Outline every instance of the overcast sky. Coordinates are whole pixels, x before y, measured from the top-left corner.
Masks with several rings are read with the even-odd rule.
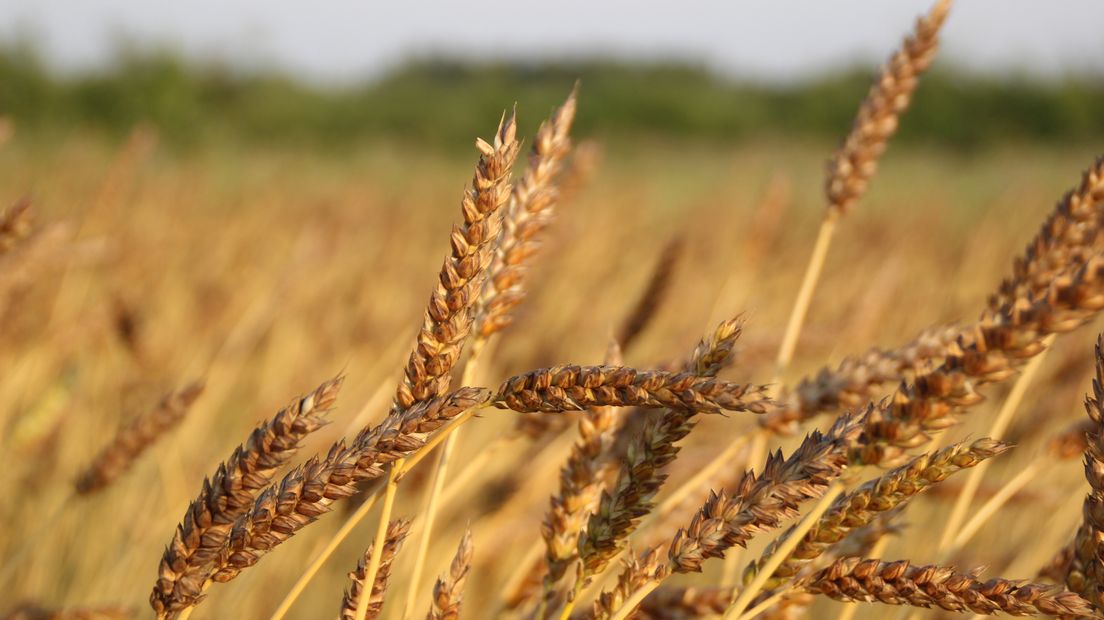
[[[370,77],[406,58],[425,55],[527,59],[602,54],[630,58],[676,57],[701,62],[723,73],[760,78],[796,79],[834,66],[881,61],[929,2],[913,0],[712,0],[665,2],[642,0],[564,0],[504,3],[412,0],[315,1],[287,0],[0,0],[0,40],[32,39],[52,64],[69,70],[102,65],[110,60],[122,40],[177,50],[194,57],[223,59],[245,66],[276,66],[322,82]],[[945,31],[945,59],[980,70],[996,72],[1025,71],[1050,75],[1089,70],[1104,75],[1104,0],[958,0]]]

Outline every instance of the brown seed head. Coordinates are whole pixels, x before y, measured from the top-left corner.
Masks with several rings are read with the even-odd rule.
[[[448,574],[438,579],[433,589],[433,601],[429,612],[426,620],[458,620],[467,578],[471,567],[473,552],[473,548],[470,531],[466,531],[461,541],[451,564]]]
[[[811,576],[805,587],[808,591],[841,601],[862,601],[927,608],[936,607],[949,611],[992,615],[1003,613],[1014,615],[1043,615],[1067,617],[1099,617],[1089,603],[1075,593],[1057,590],[1054,586],[1001,579],[979,580],[976,575],[957,572],[953,568],[938,566],[912,566],[908,561],[886,562],[871,559],[845,558]]]
[[[378,570],[370,591],[366,618],[373,619],[378,617],[383,607],[385,593],[388,586],[392,565],[409,531],[411,521],[404,519],[389,522]],[[367,577],[367,566],[373,551],[373,544],[369,546],[359,561],[356,570],[349,573],[350,585],[344,595],[340,612],[340,620],[355,620],[358,606],[361,602],[361,597],[366,596],[365,581]]]
[[[27,197],[21,199],[0,213],[0,256],[5,254],[30,235],[32,230],[32,221],[31,202]]]
[[[458,361],[474,317],[474,306],[492,259],[500,228],[499,210],[508,200],[511,190],[509,178],[519,147],[517,142],[515,117],[513,113],[503,118],[492,144],[479,139],[475,145],[481,153],[470,188],[465,193],[461,206],[463,222],[454,228],[451,237],[451,251],[441,270],[438,283],[429,300],[423,323],[394,399],[392,411],[397,412],[444,394],[448,389],[451,371]]]
[[[580,411],[597,406],[671,408],[697,412],[744,411],[763,414],[769,402],[764,386],[735,384],[686,373],[675,373],[659,371],[641,371],[626,367],[584,366],[569,365],[536,370],[510,378],[499,387],[493,398],[495,406],[521,412],[547,412]]]
[[[863,484],[853,491],[840,497],[803,537],[794,550],[773,573],[764,586],[768,589],[777,588],[795,577],[810,563],[844,540],[850,533],[873,522],[877,516],[898,508],[929,487],[942,481],[954,473],[974,466],[1011,448],[1009,444],[986,438],[971,442],[961,442],[933,453],[920,456],[905,465]],[[778,547],[792,535],[792,529],[768,546],[757,562],[750,565],[745,573],[745,582],[750,581],[776,552]]]
[[[512,321],[512,311],[524,298],[527,269],[540,248],[542,235],[552,220],[559,197],[555,183],[563,160],[571,150],[570,130],[574,120],[577,102],[577,86],[569,95],[567,99],[538,130],[530,153],[525,171],[511,193],[502,218],[502,224],[487,278],[482,287],[476,310],[476,333],[482,340],[506,328]]]
[[[918,19],[913,34],[906,38],[901,49],[895,52],[876,79],[860,107],[852,128],[842,145],[829,162],[826,190],[830,210],[834,217],[847,213],[864,193],[890,137],[896,132],[900,118],[907,109],[920,76],[930,65],[936,54],[939,31],[946,17],[950,4],[949,0],[939,0],[927,15]]]
[[[1099,608],[1104,609],[1104,403],[1104,335],[1098,339],[1095,351],[1096,357],[1096,374],[1092,383],[1092,393],[1086,397],[1085,408],[1089,419],[1095,426],[1086,437],[1087,444],[1084,454],[1084,473],[1090,487],[1082,506],[1082,522],[1073,541],[1073,550],[1065,580],[1069,589],[1082,595]]]
[[[215,474],[204,482],[199,494],[190,505],[160,561],[159,576],[150,598],[151,605],[158,614],[184,609],[198,601],[208,566],[223,550],[235,522],[252,509],[258,493],[268,485],[280,467],[287,463],[298,450],[303,439],[326,424],[326,416],[333,408],[345,377],[340,375],[320,385],[313,391],[296,399],[253,430],[245,444],[238,446],[227,460],[220,464]]]
[[[203,391],[203,383],[196,382],[176,392],[167,394],[155,409],[138,417],[123,427],[110,442],[79,475],[75,483],[76,494],[87,495],[103,490],[131,468],[137,458],[183,419],[192,404]]]

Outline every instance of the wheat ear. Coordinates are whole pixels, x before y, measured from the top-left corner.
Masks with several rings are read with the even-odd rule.
[[[177,528],[160,561],[157,580],[150,597],[151,606],[159,616],[182,610],[196,604],[202,595],[207,567],[221,552],[237,519],[249,512],[258,493],[269,484],[279,468],[288,462],[298,450],[303,439],[326,424],[326,415],[333,407],[344,378],[339,376],[322,384],[312,392],[298,398],[253,430],[245,444],[238,446],[228,459],[220,465],[212,478],[205,479],[199,494],[191,504]]]
[[[31,203],[29,198],[24,197],[13,204],[0,213],[0,257],[9,252],[20,242],[31,234],[32,228],[32,218]]]
[[[380,566],[374,582],[366,588],[366,565],[372,549],[368,549],[358,563],[356,570],[349,573],[350,585],[344,595],[339,616],[341,620],[357,620],[374,619],[378,617],[384,604],[384,595],[387,589],[392,565],[409,531],[410,520],[394,520],[389,524],[387,536]]]
[[[919,76],[928,69],[935,57],[938,46],[938,35],[950,9],[951,0],[938,0],[928,13],[917,20],[913,33],[907,37],[880,72],[860,106],[851,130],[829,163],[826,190],[830,210],[839,214],[845,214],[864,193],[890,138],[896,131],[918,84]]]
[[[676,533],[669,546],[666,561],[661,563],[649,557],[650,552],[626,565],[613,589],[602,593],[595,602],[589,616],[597,620],[607,620],[629,606],[634,597],[645,588],[655,588],[673,573],[699,572],[706,559],[723,556],[731,548],[745,545],[758,532],[778,527],[783,521],[796,515],[798,506],[805,501],[821,496],[846,466],[849,446],[862,429],[856,418],[844,415],[825,436],[816,430],[806,437],[801,446],[786,459],[780,452],[770,454],[760,476],[750,471],[745,474],[739,487],[732,493],[712,493],[687,526]]]
[[[664,411],[648,422],[644,434],[633,440],[632,454],[639,460],[626,463],[619,472],[612,493],[599,495],[599,506],[586,506],[569,498],[574,496],[566,484],[562,486],[559,498],[553,498],[553,509],[545,525],[546,536],[552,534],[557,543],[548,547],[549,579],[545,579],[543,604],[549,604],[555,582],[551,580],[552,563],[564,564],[578,555],[577,534],[590,528],[588,524],[579,522],[577,517],[591,521],[594,510],[614,522],[603,525],[601,520],[593,522],[612,543],[592,546],[607,548],[611,558],[619,554],[619,543],[635,529],[636,520],[623,518],[630,513],[646,514],[650,510],[652,499],[667,476],[660,467],[644,465],[650,458],[655,466],[670,461],[679,449],[674,445],[693,425],[669,424],[672,419],[684,417],[684,412]],[[731,362],[736,343],[741,335],[744,321],[741,315],[722,322],[696,345],[683,367],[683,371],[702,377],[714,377]],[[539,542],[535,542],[508,588],[507,607],[513,609],[525,603],[537,590],[522,587],[530,576],[539,582],[542,567]],[[557,504],[577,506],[570,517],[557,510]],[[625,436],[629,422],[621,421],[622,431],[615,440]],[[632,418],[634,413],[618,416]]]
[[[664,371],[642,371],[627,367],[613,367],[565,365],[530,371],[510,378],[499,387],[491,400],[495,406],[521,412],[559,413],[569,411],[582,411],[600,406],[666,408],[687,412],[718,413],[722,411],[764,413],[772,401],[765,397],[766,387],[749,384],[739,384],[696,375],[692,373],[675,373]]]
[[[680,237],[676,237],[667,242],[660,254],[645,288],[617,332],[616,340],[624,351],[628,351],[655,317],[669,293],[675,271],[684,251],[684,245]]]
[[[417,404],[446,393],[451,380],[451,372],[458,360],[475,318],[476,305],[492,260],[501,228],[501,210],[511,194],[510,175],[519,147],[516,137],[516,116],[512,112],[508,119],[504,114],[492,144],[478,139],[475,144],[481,154],[472,182],[461,203],[463,224],[454,229],[450,239],[451,251],[440,273],[438,284],[429,301],[421,329],[391,407],[394,416]],[[374,548],[367,567],[366,580],[373,582],[380,562],[387,527],[403,464],[401,459],[392,465],[386,484]]]
[[[765,583],[766,588],[773,589],[796,577],[807,565],[841,542],[852,532],[873,522],[877,516],[900,507],[920,493],[959,471],[972,468],[1008,450],[1012,446],[990,439],[981,439],[973,442],[962,442],[927,455],[920,456],[903,466],[867,482],[837,500],[824,516],[808,531],[792,552],[778,567]],[[760,572],[766,561],[789,536],[789,531],[769,545],[759,560],[748,567],[745,576],[745,581]]]
[[[523,175],[513,187],[502,217],[502,225],[492,261],[474,310],[475,324],[471,353],[464,367],[462,385],[472,385],[488,340],[508,326],[512,320],[512,312],[523,299],[528,268],[540,248],[541,238],[552,219],[558,199],[555,181],[559,174],[563,158],[571,151],[570,130],[576,113],[577,85],[566,100],[538,130]],[[417,553],[409,582],[404,617],[409,613],[419,588],[426,555],[450,460],[460,435],[458,431],[450,435],[438,456],[433,479],[426,492],[424,526],[418,537]]]
[[[1104,335],[1097,340],[1095,352],[1096,359],[1095,363],[1096,373],[1092,383],[1092,391],[1085,401],[1086,412],[1094,427],[1086,436],[1087,444],[1084,453],[1084,470],[1090,489],[1083,502],[1082,521],[1074,540],[1064,581],[1071,590],[1077,592],[1086,598],[1098,609],[1104,610],[1104,538]]]
[[[876,398],[880,387],[897,383],[934,361],[940,360],[962,335],[963,327],[956,325],[940,325],[926,329],[909,342],[894,349],[871,349],[861,355],[846,358],[834,368],[825,366],[814,374],[801,379],[793,389],[784,389],[778,399],[781,405],[758,419],[760,425],[779,435],[790,435],[796,433],[800,425],[820,415],[831,415],[866,404]]]
[[[539,252],[544,231],[551,223],[559,197],[555,183],[564,159],[571,150],[570,132],[574,121],[577,105],[577,85],[565,101],[538,130],[529,154],[525,171],[512,190],[502,218],[501,232],[498,237],[488,275],[476,304],[476,338],[486,339],[506,328],[513,321],[512,312],[525,296],[525,282],[533,257]]]
[[[427,615],[427,620],[458,620],[466,583],[471,567],[473,552],[470,530],[465,532],[452,561],[447,575],[439,579],[433,589],[433,598],[430,610]]]
[[[992,615],[1003,613],[1014,615],[1043,615],[1065,617],[1099,617],[1088,602],[1075,593],[1056,590],[1055,586],[996,578],[983,582],[973,573],[962,573],[945,566],[913,566],[907,561],[885,562],[871,559],[843,558],[810,577],[805,587],[808,591],[841,601],[860,601],[928,608],[936,607],[949,611]]]
[[[422,402],[399,416],[389,415],[381,424],[362,434],[358,444],[347,446],[344,441],[336,442],[324,456],[315,456],[258,495],[250,510],[235,522],[226,542],[196,580],[198,592],[183,605],[189,612],[210,584],[231,581],[281,544],[331,510],[334,503],[355,494],[359,484],[383,478],[391,464],[409,457],[413,460],[432,442],[430,435],[464,413],[485,405],[488,391],[474,388],[461,388],[445,396]]]
[[[975,323],[971,340],[963,339],[939,367],[916,378],[912,384],[902,384],[892,398],[877,406],[869,406],[865,417],[866,430],[853,455],[854,461],[869,464],[888,464],[900,459],[907,450],[923,446],[930,440],[931,434],[955,424],[954,414],[984,399],[977,389],[979,385],[1007,380],[1018,368],[1043,351],[1048,336],[1074,329],[1095,316],[1104,306],[1104,256],[1097,256],[1071,274],[1058,278],[1044,297],[1023,299],[1011,306],[1006,305],[998,312],[987,312]]]
[[[155,409],[136,418],[121,428],[109,444],[105,446],[76,479],[75,490],[78,495],[89,495],[103,490],[131,468],[140,455],[183,420],[191,406],[203,391],[203,383],[197,382],[164,397]]]

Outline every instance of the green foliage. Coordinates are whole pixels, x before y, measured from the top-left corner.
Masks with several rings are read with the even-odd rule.
[[[869,84],[870,71],[853,71],[799,84],[771,85],[725,80],[701,68],[683,64],[629,64],[601,61],[543,64],[464,64],[435,61],[412,62],[370,83],[322,87],[273,72],[238,72],[219,65],[191,65],[171,55],[154,53],[123,54],[108,72],[60,76],[49,71],[31,50],[18,48],[0,52],[0,111],[31,131],[91,129],[122,135],[138,122],[154,123],[167,139],[182,146],[213,139],[254,143],[289,143],[341,148],[376,139],[407,139],[459,147],[490,130],[487,122],[516,100],[527,132],[562,99],[576,79],[582,80],[583,100],[577,124],[582,135],[598,133],[610,139],[637,137],[725,142],[765,136],[785,136],[835,140],[842,136]],[[1089,142],[1104,139],[1104,83],[1088,78],[1046,82],[1018,79],[995,80],[944,70],[925,77],[898,139],[970,148],[1001,141]]]

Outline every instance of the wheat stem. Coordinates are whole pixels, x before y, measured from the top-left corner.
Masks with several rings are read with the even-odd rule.
[[[780,589],[770,596],[741,615],[737,620],[751,620],[763,612],[771,608],[787,595],[791,589],[790,587]]]
[[[421,520],[424,524],[418,536],[418,546],[411,575],[408,584],[408,589],[403,612],[401,617],[405,620],[412,612],[419,589],[437,513],[446,499],[441,493],[446,478],[450,458],[458,441],[459,429],[450,434],[438,456],[433,480],[427,492],[423,505],[423,516]],[[478,339],[473,345],[471,355],[465,365],[462,375],[461,385],[466,386],[474,383],[483,342]]]
[[[721,454],[715,459],[699,470],[689,479],[684,482],[662,501],[657,508],[657,515],[662,516],[667,515],[691,494],[703,488],[710,479],[719,472],[721,468],[729,465],[731,461],[747,443],[749,439],[747,435],[742,435],[729,443]]]
[[[627,598],[625,602],[612,616],[609,620],[625,620],[642,603],[644,599],[660,585],[661,581],[656,579],[649,581]]]
[[[375,582],[382,558],[383,548],[386,542],[386,537],[400,476],[400,471],[403,465],[403,460],[401,459],[392,464],[391,471],[385,489],[383,503],[373,549],[366,570],[365,582],[370,589]],[[358,607],[358,620],[362,620],[359,605]]]
[[[1048,352],[1057,336],[1052,334],[1043,342],[1046,349],[1027,364],[1010,391],[990,429],[986,436],[999,440],[1005,432]],[[939,546],[940,551],[950,545],[966,519],[967,513],[988,468],[990,462],[986,461],[981,463],[970,472],[958,497],[945,526]]]
[[[1001,507],[1029,482],[1033,479],[1040,469],[1040,461],[1034,461],[1011,480],[1003,485],[992,497],[975,512],[973,517],[965,524],[954,539],[946,553],[949,555],[964,546]]]
[[[800,287],[789,317],[782,341],[776,359],[776,375],[781,376],[788,367],[793,357],[796,347],[814,292],[825,262],[834,234],[838,217],[835,211],[828,211],[823,219]]]

